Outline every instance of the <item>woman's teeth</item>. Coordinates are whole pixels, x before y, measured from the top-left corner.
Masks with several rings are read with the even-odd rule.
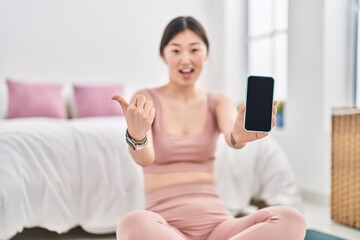
[[[180,72],[183,73],[189,73],[193,72],[193,69],[181,69]]]

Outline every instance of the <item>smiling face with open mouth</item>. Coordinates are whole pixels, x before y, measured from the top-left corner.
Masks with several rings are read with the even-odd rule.
[[[187,85],[194,84],[200,75],[205,61],[207,57],[207,48],[205,44],[200,37],[190,30],[186,30],[176,35],[168,44],[165,48],[162,56],[165,62],[169,67],[170,80],[175,83],[181,85]]]

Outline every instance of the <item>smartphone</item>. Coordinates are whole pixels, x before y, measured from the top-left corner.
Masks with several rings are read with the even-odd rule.
[[[249,76],[247,80],[246,95],[245,118],[244,122],[244,126],[245,130],[255,132],[269,132],[272,127],[272,114],[273,104],[274,84],[274,80],[272,77],[258,76]]]

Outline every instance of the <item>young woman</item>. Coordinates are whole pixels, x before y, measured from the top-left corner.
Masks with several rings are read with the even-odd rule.
[[[146,209],[127,213],[118,224],[117,233],[117,240],[171,240],[184,239],[199,240],[203,239],[214,240],[230,239],[235,240],[304,240],[306,225],[303,216],[297,210],[280,206],[264,208],[251,215],[240,218],[233,218],[223,205],[215,190],[213,166],[215,148],[219,133],[223,134],[228,145],[233,148],[240,149],[248,142],[265,137],[266,133],[246,132],[243,127],[244,115],[244,105],[238,110],[228,97],[221,94],[212,94],[198,88],[195,84],[201,73],[209,51],[209,44],[205,31],[199,22],[191,17],[179,17],[172,20],[165,29],[160,46],[160,55],[169,68],[169,81],[166,85],[155,88],[138,91],[128,104],[120,95],[112,98],[119,102],[124,112],[128,127],[125,140],[129,143],[129,151],[135,162],[143,167],[144,171],[146,198]],[[273,125],[276,124],[276,102],[273,109]]]

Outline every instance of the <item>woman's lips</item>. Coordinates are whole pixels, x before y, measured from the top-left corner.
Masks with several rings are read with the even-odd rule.
[[[192,74],[194,71],[194,69],[192,68],[189,68],[185,69],[180,69],[179,71],[182,76],[186,79],[190,78]]]

